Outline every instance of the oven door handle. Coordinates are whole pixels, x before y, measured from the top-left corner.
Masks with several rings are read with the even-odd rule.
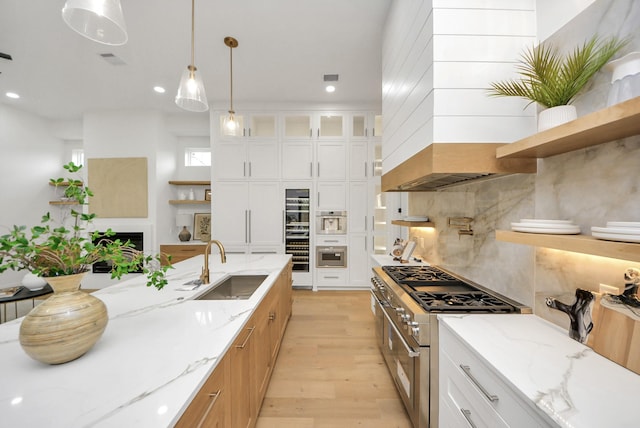
[[[389,307],[391,305],[385,300],[383,300],[379,298],[378,297],[374,291],[375,290],[369,289],[370,293],[376,301],[381,308]]]
[[[400,340],[404,347],[407,352],[408,356],[412,358],[419,357],[420,353],[419,351],[416,351],[408,345],[404,339],[404,338],[397,328],[394,323],[389,316],[386,311],[383,311],[384,315],[387,320],[389,324],[393,329],[396,335]]]

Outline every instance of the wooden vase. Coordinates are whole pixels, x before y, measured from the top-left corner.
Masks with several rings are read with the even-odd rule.
[[[108,321],[108,316],[105,304],[97,298],[85,292],[80,290],[80,283],[86,273],[79,274],[45,278],[48,284],[53,288],[54,294],[27,314],[20,326],[19,338],[22,348],[29,356],[38,361],[49,364],[62,364],[78,358],[87,352],[98,341],[105,329]]]

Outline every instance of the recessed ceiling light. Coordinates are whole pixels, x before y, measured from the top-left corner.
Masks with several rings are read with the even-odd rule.
[[[329,86],[326,86],[325,90],[327,91],[325,92],[331,93],[335,92],[336,88],[336,87],[332,85],[327,85]]]
[[[166,92],[165,88],[164,88],[160,86],[154,86],[154,88],[153,88],[155,92],[160,93],[164,93]]]
[[[16,93],[12,92],[8,92],[7,91],[6,96],[13,99],[18,99],[21,97]]]

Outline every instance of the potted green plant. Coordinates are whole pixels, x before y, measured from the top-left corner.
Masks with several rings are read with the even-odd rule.
[[[80,290],[80,282],[92,264],[98,261],[108,261],[112,267],[111,276],[117,279],[142,267],[148,285],[160,290],[167,284],[166,273],[170,265],[162,266],[160,255],[148,255],[135,249],[131,243],[109,239],[115,233],[109,229],[102,233],[89,230],[96,214],[82,212],[93,192],[79,178],[51,179],[51,184],[65,187],[64,198],[72,207],[77,206],[78,210],[71,208],[66,216],[57,220],[47,212],[43,217],[40,225],[29,228],[25,226],[14,226],[8,234],[0,236],[0,273],[10,270],[27,270],[45,279],[54,291],[54,295],[32,310],[22,322],[20,329],[20,343],[27,354],[40,361],[52,364],[59,364],[79,357],[89,350],[100,337],[106,326],[108,319],[105,304],[95,297]],[[69,172],[78,176],[82,167],[69,162],[64,168]]]
[[[523,53],[519,62],[516,66],[521,78],[491,83],[490,96],[514,96],[524,98],[536,103],[546,109],[541,112],[538,124],[538,132],[577,118],[575,106],[570,105],[588,82],[609,60],[614,55],[627,44],[629,40],[620,40],[614,36],[603,40],[596,35],[564,56],[559,53],[558,49],[548,44],[542,44],[534,48],[529,48]],[[555,114],[561,115],[557,121],[552,118],[550,123],[547,118]]]

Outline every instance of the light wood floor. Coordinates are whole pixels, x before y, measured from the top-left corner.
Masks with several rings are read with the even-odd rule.
[[[257,428],[343,428],[356,427],[379,428],[410,428],[411,424],[375,342],[374,319],[370,309],[369,291],[326,291],[314,292],[303,290],[294,290],[293,313],[286,331],[281,348],[257,423]]]

